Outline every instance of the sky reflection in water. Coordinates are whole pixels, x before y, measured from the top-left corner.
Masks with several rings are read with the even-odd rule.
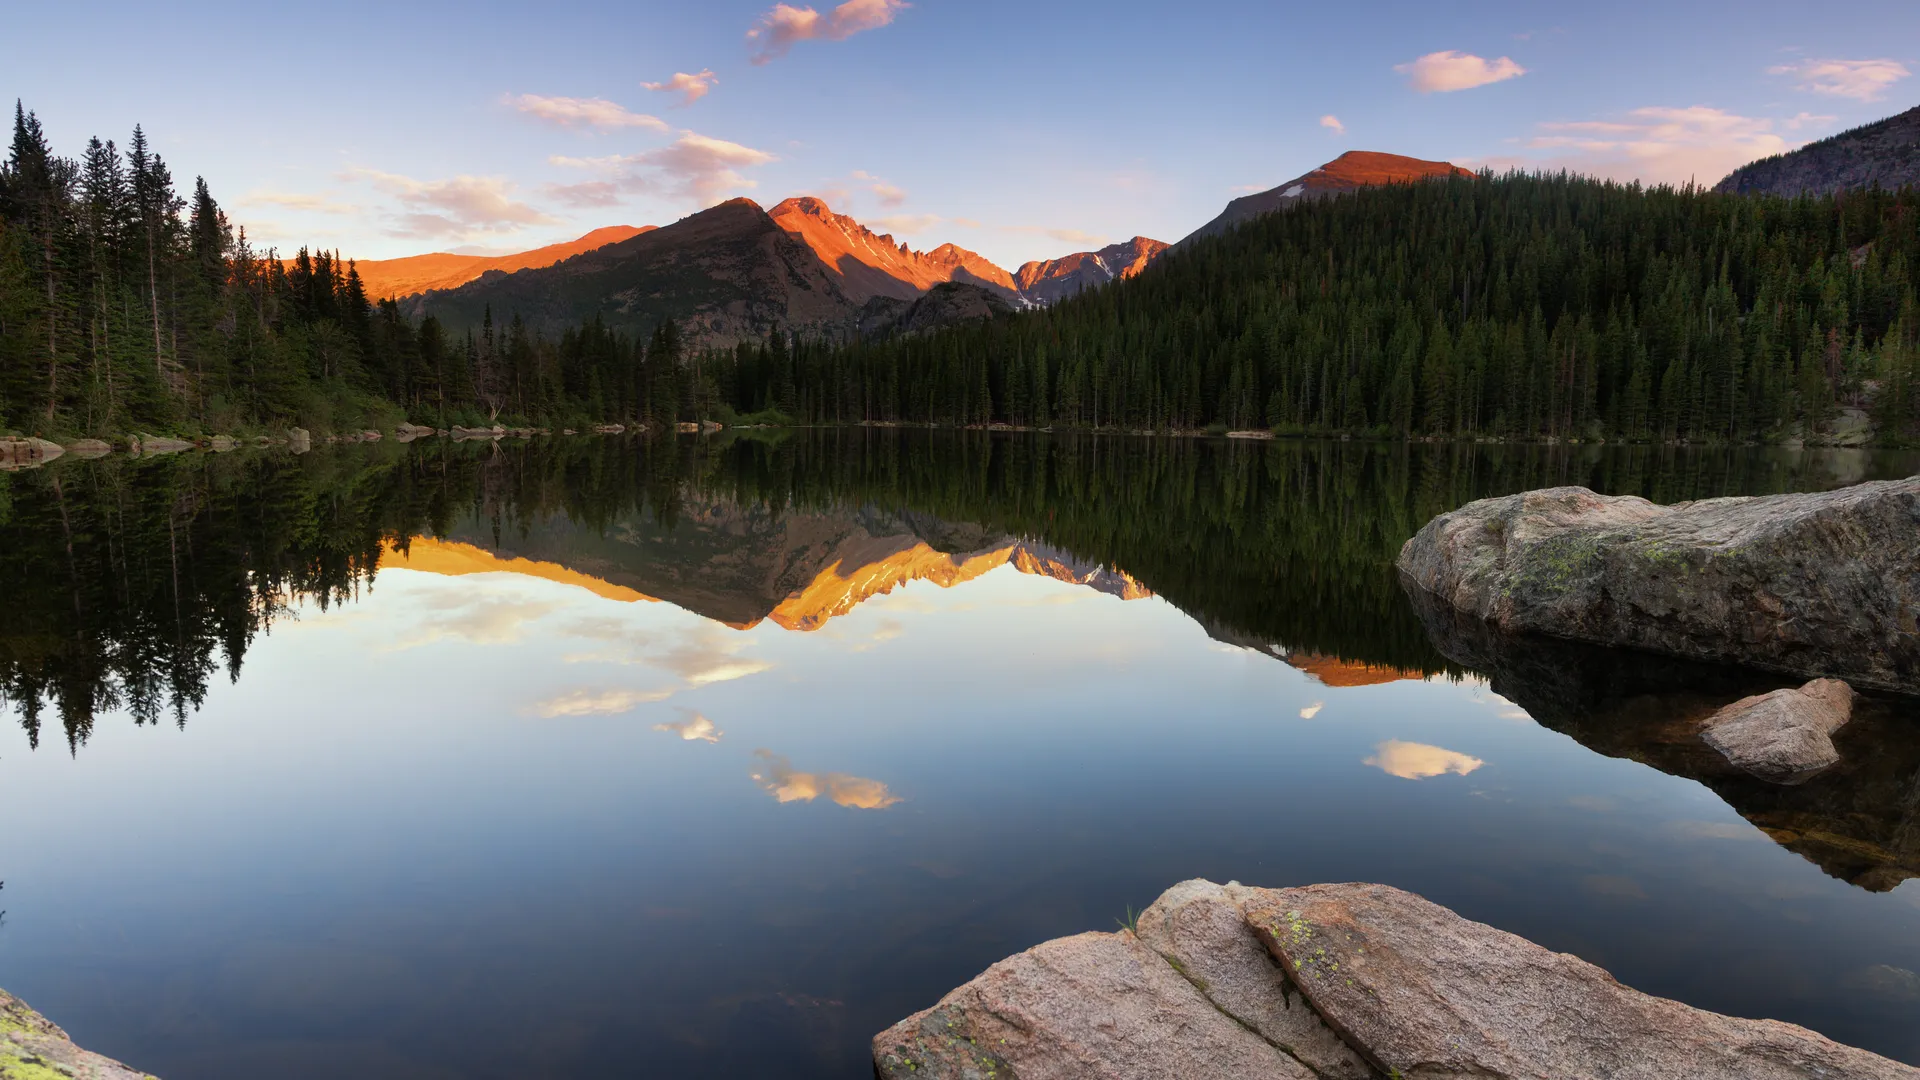
[[[865,1076],[867,1037],[1003,956],[1055,935],[1104,928],[1187,876],[1277,885],[1325,880],[1383,880],[1608,967],[1630,985],[1723,1011],[1785,1018],[1907,1060],[1920,1060],[1920,884],[1875,893],[1838,879],[1754,827],[1705,784],[1596,750],[1537,722],[1478,678],[1406,677],[1389,664],[1296,654],[1206,628],[1141,582],[1059,580],[1043,556],[999,555],[926,578],[928,556],[890,579],[885,558],[819,575],[783,613],[729,624],[650,597],[591,531],[548,522],[545,538],[488,551],[473,529],[397,554],[355,601],[281,622],[251,645],[238,681],[216,680],[183,729],[102,718],[76,755],[11,733],[0,745],[1,872],[11,913],[0,933],[0,979],[90,1045],[168,1077],[316,1076],[425,1077],[692,1075]],[[643,528],[623,541],[640,564],[659,549]]]

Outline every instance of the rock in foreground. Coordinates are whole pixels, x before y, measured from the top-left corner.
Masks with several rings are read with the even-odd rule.
[[[1479,501],[1434,519],[1404,546],[1397,564],[1408,583],[1505,632],[1541,634],[1726,663],[1743,664],[1802,676],[1843,678],[1857,686],[1920,694],[1920,477],[1864,484],[1824,493],[1717,499],[1662,507],[1635,497],[1606,497],[1572,486]]]
[[[1714,714],[1703,731],[1702,738],[1736,766],[1761,779],[1784,784],[1800,784],[1841,760],[1831,736],[1851,720],[1855,694],[1845,681],[1821,678],[1796,689],[1790,688],[1741,699]]]
[[[1172,888],[1139,918],[1137,932],[1093,933],[1052,941],[1000,962],[929,1009],[879,1034],[872,1045],[880,1077],[944,1080],[1171,1080],[1177,1078],[1592,1078],[1615,1080],[1781,1080],[1823,1077],[1920,1080],[1920,1071],[1781,1022],[1730,1018],[1630,990],[1597,967],[1464,918],[1424,899],[1383,885],[1349,884],[1273,890],[1191,881]]]
[[[75,1046],[66,1033],[17,998],[0,989],[0,1080],[51,1080],[68,1076],[77,1080],[154,1080],[149,1075]]]

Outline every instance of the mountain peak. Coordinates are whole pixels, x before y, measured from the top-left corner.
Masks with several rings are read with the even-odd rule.
[[[858,305],[878,296],[912,301],[931,287],[949,281],[961,281],[1000,290],[1009,297],[1018,291],[1010,274],[977,254],[948,243],[922,254],[884,234],[878,234],[851,217],[835,213],[825,201],[815,196],[800,196],[782,201],[769,214],[787,232],[810,247],[837,279],[843,291]]]
[[[1024,295],[1038,304],[1051,304],[1088,288],[1135,276],[1170,247],[1166,243],[1136,235],[1128,241],[1107,246],[1096,251],[1075,253],[1058,259],[1030,262],[1023,265],[1015,275],[1016,282]]]
[[[1349,151],[1316,169],[1272,189],[1232,200],[1220,215],[1175,245],[1179,247],[1203,236],[1218,235],[1264,214],[1284,209],[1302,200],[1324,198],[1366,187],[1452,177],[1473,178],[1475,173],[1448,162],[1427,160],[1376,151]]]

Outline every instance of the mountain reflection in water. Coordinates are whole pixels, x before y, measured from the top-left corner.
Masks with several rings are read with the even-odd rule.
[[[0,477],[0,691],[35,753],[0,752],[0,787],[56,754],[72,782],[133,783],[142,761],[108,726],[173,724],[138,753],[232,755],[217,819],[240,835],[258,813],[271,847],[228,866],[147,867],[218,972],[142,974],[110,961],[140,933],[88,954],[105,1000],[121,980],[183,996],[92,1021],[76,995],[81,1041],[168,1075],[249,1076],[223,1049],[273,1027],[269,1069],[341,1051],[339,1000],[376,1001],[416,1058],[366,1058],[366,1076],[416,1075],[419,1057],[446,1057],[448,1075],[615,1075],[641,1051],[667,1075],[750,1070],[856,1077],[866,1037],[1001,956],[1054,934],[1098,928],[1180,876],[1387,878],[1705,1007],[1782,1016],[1890,1054],[1920,1059],[1897,992],[1920,960],[1912,878],[1920,874],[1920,727],[1913,703],[1872,697],[1839,739],[1842,765],[1798,789],[1768,786],[1729,769],[1696,738],[1708,711],[1778,680],[1559,643],[1499,639],[1409,599],[1390,567],[1403,541],[1434,515],[1479,497],[1568,483],[1669,501],[1822,487],[1917,470],[1913,455],[1647,448],[1271,443],[858,430],[747,438],[376,444],[311,452],[70,461]],[[334,773],[279,746],[305,679],[345,733]],[[1781,927],[1816,911],[1849,913],[1821,931],[1819,972],[1771,983],[1732,969],[1782,962]],[[555,1012],[538,1062],[474,1034],[513,1028],[508,988],[526,979]],[[0,932],[0,959],[20,950],[34,876],[0,864],[15,914]],[[325,914],[332,890],[290,868],[312,860],[380,898]],[[263,711],[196,740],[233,682]],[[413,820],[433,826],[390,867],[361,852]],[[60,839],[110,861],[110,830],[78,812]],[[81,977],[51,953],[21,970],[58,990],[80,996]],[[469,859],[500,893],[437,897]],[[282,807],[262,784],[325,786]],[[474,986],[475,1001],[456,1008],[430,987]],[[436,804],[457,805],[476,822],[437,822]],[[70,925],[121,926],[104,909]],[[1689,937],[1724,937],[1732,960]],[[379,813],[355,833],[354,807]]]

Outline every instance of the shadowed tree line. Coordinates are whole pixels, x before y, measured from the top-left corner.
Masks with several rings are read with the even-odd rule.
[[[713,362],[737,411],[774,407],[809,421],[1189,429],[1209,427],[1404,437],[1459,435],[1528,439],[1753,442],[1810,432],[1844,405],[1870,407],[1889,437],[1909,437],[1920,405],[1915,264],[1920,255],[1920,211],[1912,191],[1875,191],[1793,200],[1621,185],[1575,177],[1512,175],[1380,187],[1275,213],[1171,253],[1138,276],[1040,310],[878,343],[743,346]]]
[[[639,516],[671,530],[688,502],[726,501],[783,511],[853,511],[872,507],[1034,539],[1127,572],[1220,636],[1429,673],[1455,670],[1431,645],[1390,570],[1402,542],[1434,515],[1477,497],[1569,482],[1668,502],[1700,497],[1817,488],[1858,477],[1835,467],[1866,457],[1729,448],[1489,446],[1278,441],[1273,443],[825,428],[764,439],[553,439],[503,445],[439,442],[338,447],[306,455],[250,454],[72,461],[0,477],[0,585],[9,601],[0,634],[0,691],[37,744],[49,713],[77,748],[103,713],[124,710],[138,723],[186,722],[219,672],[237,680],[248,647],[300,602],[326,609],[374,586],[383,547],[423,535],[492,534],[495,544],[556,523],[603,536]]]

